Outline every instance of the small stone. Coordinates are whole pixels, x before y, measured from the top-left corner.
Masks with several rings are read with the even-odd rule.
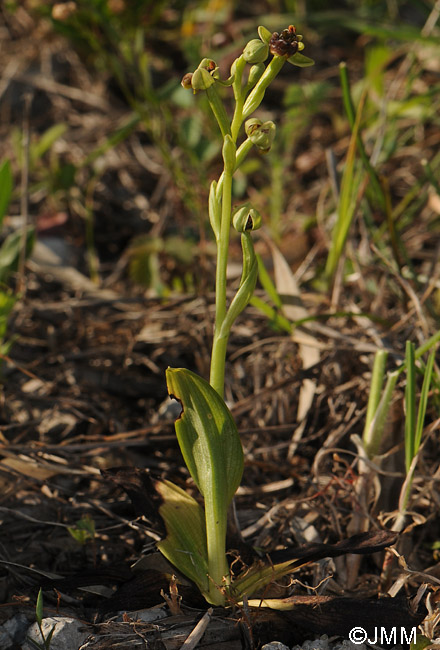
[[[262,650],[290,650],[287,646],[282,643],[278,641],[273,641],[262,646]]]
[[[89,634],[84,628],[84,623],[75,619],[66,617],[50,617],[42,620],[41,628],[46,639],[53,628],[55,628],[50,645],[50,650],[76,650],[85,640]],[[28,629],[27,637],[41,644],[42,640],[41,634],[37,623],[35,623]],[[22,645],[22,650],[34,650],[34,646],[27,642]]]

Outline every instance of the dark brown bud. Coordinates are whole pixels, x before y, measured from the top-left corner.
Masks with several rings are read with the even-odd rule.
[[[294,55],[298,50],[299,41],[296,32],[296,28],[291,24],[288,29],[284,29],[280,35],[278,32],[274,32],[271,37],[269,43],[270,52],[274,55],[290,57]]]
[[[192,81],[193,73],[186,73],[182,79],[181,82],[181,86],[182,84],[183,88],[188,89],[192,88]]]

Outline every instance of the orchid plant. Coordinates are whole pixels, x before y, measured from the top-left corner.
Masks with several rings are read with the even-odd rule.
[[[214,61],[204,58],[194,72],[184,75],[182,85],[195,93],[205,92],[223,139],[222,152],[224,167],[220,177],[212,182],[209,195],[209,217],[217,248],[215,319],[209,383],[187,369],[168,369],[166,375],[169,394],[181,403],[182,412],[175,424],[176,433],[186,466],[204,501],[204,506],[169,481],[157,481],[155,486],[163,501],[159,511],[167,530],[167,537],[158,543],[158,548],[169,561],[196,584],[207,601],[215,605],[224,605],[229,598],[239,599],[245,594],[250,595],[291,570],[292,560],[268,567],[258,563],[232,582],[226,554],[227,511],[241,480],[243,469],[243,450],[235,422],[223,399],[227,343],[234,321],[250,301],[256,285],[258,269],[251,232],[261,226],[261,217],[249,202],[232,209],[232,182],[234,174],[242,164],[253,147],[263,154],[269,150],[275,136],[276,127],[272,121],[263,122],[252,115],[259,107],[269,86],[286,62],[302,67],[312,65],[314,61],[301,53],[304,47],[301,37],[292,25],[280,32],[270,33],[264,26],[258,29],[259,38],[249,41],[241,54],[232,64],[229,78],[221,81],[218,67]],[[227,268],[231,226],[240,233],[243,258],[241,281],[233,299],[227,303]],[[231,87],[235,101],[235,108],[231,120],[221,97],[222,87]],[[239,144],[243,123],[245,136]]]

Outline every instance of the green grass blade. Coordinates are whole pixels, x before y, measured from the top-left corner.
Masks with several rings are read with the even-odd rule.
[[[408,472],[415,453],[415,430],[416,420],[415,405],[416,383],[415,377],[416,373],[415,364],[415,351],[413,342],[406,341],[406,352],[405,356],[407,377],[404,400],[405,406],[405,455],[406,471]]]
[[[0,167],[0,228],[1,226],[9,204],[12,192],[13,186],[13,182],[11,166],[10,161],[6,160]]]
[[[266,315],[269,320],[271,325],[290,334],[292,333],[292,327],[289,320],[285,318],[282,314],[280,314],[277,308],[270,305],[263,300],[259,297],[254,295],[250,300],[250,304],[253,306],[265,315]]]
[[[362,179],[360,173],[356,172],[356,168],[355,164],[356,160],[356,147],[360,124],[363,102],[359,107],[353,129],[342,180],[338,208],[338,214],[336,224],[333,231],[331,243],[325,269],[325,274],[328,281],[332,281],[340,260],[354,215],[357,202],[357,195]]]
[[[427,406],[430,385],[432,376],[435,357],[435,350],[432,350],[427,363],[425,369],[422,387],[419,404],[415,434],[414,447],[414,452],[416,455],[420,446]]]
[[[339,65],[340,73],[341,87],[344,106],[352,131],[355,136],[358,151],[365,169],[369,176],[371,185],[371,193],[379,203],[383,210],[386,206],[386,202],[382,186],[375,170],[371,164],[362,140],[360,136],[359,127],[354,134],[356,123],[356,114],[351,95],[347,68],[345,62]],[[362,103],[366,100],[364,94],[357,112],[359,114]]]

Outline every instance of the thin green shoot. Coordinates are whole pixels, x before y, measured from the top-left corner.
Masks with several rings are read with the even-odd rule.
[[[329,252],[326,263],[325,273],[328,283],[332,282],[340,261],[343,252],[355,211],[357,205],[359,192],[362,180],[362,175],[359,169],[356,169],[356,150],[363,106],[365,99],[365,94],[359,106],[354,124],[341,185],[337,214],[337,220],[332,235],[332,239]]]
[[[382,395],[372,418],[370,411],[369,418],[369,426],[364,428],[363,440],[369,459],[377,454],[380,447],[395,387],[402,372],[404,372],[407,366],[406,359],[398,368],[388,373],[384,389]],[[428,351],[433,350],[440,340],[440,330],[414,351],[414,362],[424,356]],[[380,382],[379,373],[374,382]],[[377,396],[375,396],[373,401],[377,401]]]
[[[38,650],[50,650],[50,646],[55,629],[55,624],[51,629],[47,636],[44,634],[42,626],[44,613],[43,595],[41,587],[38,593],[35,612],[36,620],[42,640],[41,643],[34,640],[30,638],[27,639],[30,644]]]
[[[372,424],[380,402],[382,389],[385,376],[387,358],[389,353],[385,350],[378,350],[375,355],[369,394],[363,437],[364,446],[369,459],[378,453],[377,443],[381,440],[372,440],[371,437],[374,430]]]

